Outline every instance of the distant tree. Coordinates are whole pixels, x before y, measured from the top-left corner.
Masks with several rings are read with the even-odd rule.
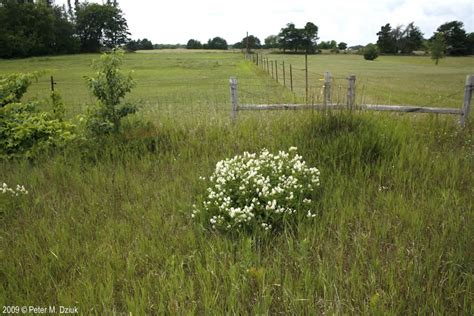
[[[261,48],[261,44],[260,39],[253,35],[249,35],[248,37],[245,37],[241,40],[243,41],[238,42],[233,45],[234,48],[242,49],[246,49],[247,48],[247,44],[248,42],[248,47],[251,51],[253,49],[257,49]]]
[[[374,60],[378,57],[379,53],[379,50],[377,46],[373,44],[370,44],[366,45],[363,51],[364,57],[364,59],[369,60]]]
[[[471,49],[469,49],[469,54],[472,55],[474,55],[474,32],[472,32],[467,35],[467,47]]]
[[[0,4],[0,58],[26,57],[31,56],[63,53],[73,53],[77,47],[77,42],[74,37],[74,27],[68,20],[66,13],[59,7],[50,7],[44,4],[26,3],[19,3],[16,1],[2,0]]]
[[[282,28],[278,36],[278,41],[280,49],[284,51],[289,50],[297,53],[299,49],[307,53],[314,53],[316,52],[318,36],[318,28],[315,24],[311,22],[307,22],[304,28],[300,29],[295,27],[294,23],[288,23],[286,27]]]
[[[301,44],[297,46],[299,46],[307,53],[315,53],[317,46],[317,40],[319,39],[318,34],[318,26],[311,22],[307,22],[304,28],[300,31],[301,35]]]
[[[409,54],[416,50],[421,48],[423,43],[423,34],[420,29],[411,22],[405,28],[402,24],[392,29],[389,23],[381,27],[381,30],[377,34],[378,38],[377,43],[381,53],[386,54],[396,54],[400,53],[405,54]]]
[[[190,39],[187,43],[186,48],[189,49],[201,49],[202,47],[202,45],[200,41],[192,39]]]
[[[154,49],[153,43],[149,40],[145,38],[139,42],[139,49],[142,50],[150,50]]]
[[[278,40],[278,36],[274,35],[271,35],[266,38],[265,37],[264,44],[265,48],[277,48],[279,47]]]
[[[228,45],[225,39],[224,39],[220,37],[216,37],[212,39],[210,39],[208,40],[207,47],[209,49],[226,50],[228,49]]]
[[[392,29],[389,23],[385,24],[387,25],[381,27],[381,29],[376,35],[378,36],[377,45],[379,48],[381,53],[388,54],[393,54],[397,53],[397,51],[396,42],[393,37]]]
[[[340,42],[338,45],[338,49],[342,50],[346,50],[347,48],[347,43],[344,42]]]
[[[439,61],[439,59],[444,58],[445,54],[446,46],[444,33],[438,32],[433,36],[433,38],[430,44],[431,54],[431,59],[435,60],[435,64],[438,65]]]
[[[140,40],[131,40],[127,42],[125,46],[126,50],[129,51],[133,52],[139,50],[140,48]]]
[[[422,47],[423,43],[423,34],[419,28],[419,27],[415,26],[413,21],[405,27],[404,31],[404,35],[402,39],[403,43],[404,41],[403,49],[401,49],[401,53],[409,54],[416,50],[420,49]]]
[[[446,51],[447,55],[460,56],[469,54],[471,49],[467,47],[468,43],[468,38],[463,26],[463,22],[459,21],[452,21],[443,24],[437,28],[437,33],[443,33],[447,48]]]
[[[81,50],[85,52],[98,52],[102,46],[110,48],[117,47],[127,43],[129,34],[127,22],[118,6],[108,4],[104,5],[93,3],[79,4],[76,10],[76,26],[78,35],[81,41]]]

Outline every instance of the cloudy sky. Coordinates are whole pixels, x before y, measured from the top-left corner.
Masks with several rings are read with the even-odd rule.
[[[393,26],[413,22],[420,28],[426,37],[430,37],[439,25],[447,21],[458,20],[463,21],[467,32],[474,32],[474,1],[470,0],[369,0],[363,1],[345,0],[331,0],[327,1],[313,0],[241,0],[237,1],[211,0],[173,0],[169,1],[135,0],[118,0],[119,4],[125,15],[133,39],[147,38],[154,43],[186,43],[191,37],[205,43],[209,38],[217,36],[223,37],[231,44],[241,40],[247,31],[263,40],[269,35],[276,34],[289,22],[295,23],[297,27],[303,27],[306,22],[310,21],[318,25],[320,40],[334,40],[347,42],[349,46],[377,41],[376,34],[382,25],[389,23]],[[67,0],[56,0],[56,4],[64,4]],[[89,2],[104,2],[99,0]]]

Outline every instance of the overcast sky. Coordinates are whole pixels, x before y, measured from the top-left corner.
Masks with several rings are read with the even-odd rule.
[[[269,35],[276,34],[290,21],[301,28],[308,21],[315,23],[319,28],[320,41],[333,40],[347,42],[349,46],[377,41],[376,34],[382,25],[389,23],[393,26],[415,22],[427,38],[431,36],[438,26],[447,21],[458,20],[464,22],[466,32],[474,32],[474,0],[369,0],[363,1],[345,0],[274,0],[270,1],[246,0],[233,1],[213,0],[173,0],[169,1],[119,0],[119,6],[123,11],[133,39],[147,38],[154,43],[185,44],[191,38],[206,42],[210,38],[217,36],[224,37],[230,45],[241,40],[247,32],[257,36],[262,42]],[[67,0],[56,0],[56,4],[63,5]],[[106,2],[100,0],[88,2]]]

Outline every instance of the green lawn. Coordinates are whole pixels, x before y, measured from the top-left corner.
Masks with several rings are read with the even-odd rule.
[[[290,101],[298,99],[236,53],[172,52],[126,54],[125,68],[134,70],[138,84],[129,100],[143,99],[141,111],[125,121],[120,135],[93,141],[82,141],[34,160],[0,161],[0,181],[12,186],[24,185],[30,194],[11,198],[0,195],[0,306],[77,306],[82,314],[134,314],[208,315],[285,314],[295,315],[338,314],[410,315],[415,314],[460,315],[474,314],[474,178],[474,136],[472,124],[460,130],[456,117],[449,116],[297,111],[252,112],[240,113],[236,123],[230,122],[229,76],[238,76],[242,102]],[[209,176],[218,161],[247,151],[256,152],[266,147],[272,152],[287,149],[295,145],[307,164],[321,169],[321,189],[319,197],[311,206],[318,216],[290,230],[265,238],[249,234],[229,235],[204,230],[191,219],[191,206],[207,187],[199,176]],[[354,72],[360,77],[395,77],[398,89],[411,91],[412,96],[399,96],[405,103],[422,99],[404,82],[423,70],[433,78],[456,77],[459,82],[451,86],[462,94],[463,81],[473,59],[445,59],[437,68],[427,59],[383,57],[372,63],[363,61],[361,56],[310,56],[313,66],[318,61],[339,76]],[[89,62],[95,55],[78,55],[8,61],[0,61],[1,72],[51,69],[71,117],[91,101],[81,77],[90,73]],[[48,77],[31,87],[28,98],[48,95]],[[439,81],[428,96],[433,98],[444,89],[445,81]],[[269,55],[295,61],[302,56]]]

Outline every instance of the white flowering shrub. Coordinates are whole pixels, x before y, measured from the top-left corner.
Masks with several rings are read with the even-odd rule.
[[[281,151],[275,155],[264,149],[258,154],[245,152],[230,159],[219,161],[213,173],[209,178],[209,186],[204,197],[198,206],[193,205],[192,217],[201,219],[205,227],[226,231],[253,231],[258,230],[271,231],[293,222],[299,218],[313,218],[317,215],[312,209],[314,191],[320,186],[319,172],[317,168],[309,167],[296,152],[296,147],[291,147],[288,152]]]

